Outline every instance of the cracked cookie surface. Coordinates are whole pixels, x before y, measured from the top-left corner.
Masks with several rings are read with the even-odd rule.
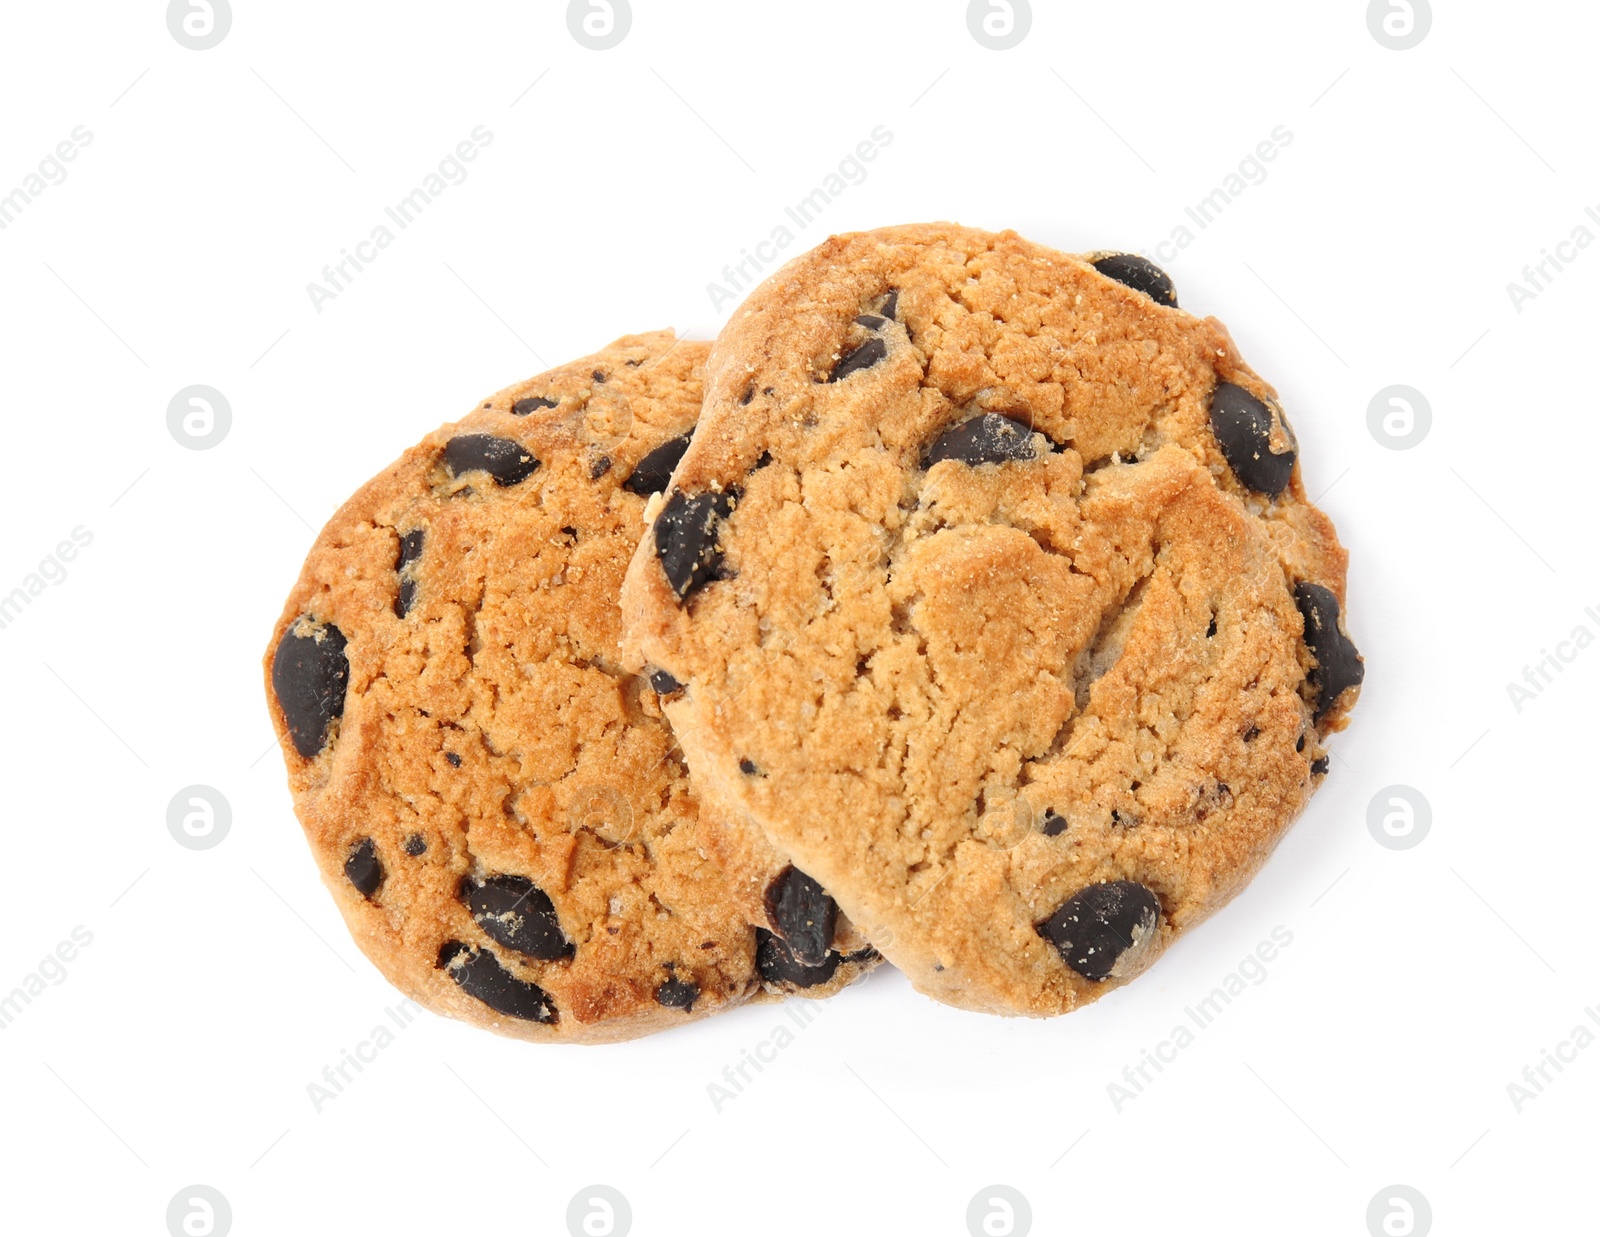
[[[595,1042],[629,1038],[770,993],[830,994],[871,965],[864,956],[817,971],[786,972],[710,857],[696,797],[653,683],[620,667],[618,593],[650,493],[666,480],[662,452],[695,424],[707,346],[661,332],[623,338],[601,352],[510,388],[425,439],[347,501],[319,536],[275,628],[265,660],[268,699],[298,813],[320,869],[357,943],[393,984],[429,1008],[519,1038]]]
[[[1342,625],[1346,554],[1302,487],[1292,430],[1271,389],[1245,365],[1221,323],[1185,312],[1167,275],[1133,255],[1066,255],[1017,238],[938,223],[836,237],[779,271],[749,297],[712,348],[701,420],[632,562],[622,596],[629,655],[682,685],[664,704],[699,784],[761,829],[775,852],[813,878],[920,991],[965,1008],[1043,1016],[1069,1011],[1140,973],[1169,942],[1234,896],[1260,866],[1328,769],[1323,737],[1345,725],[1363,666]]]

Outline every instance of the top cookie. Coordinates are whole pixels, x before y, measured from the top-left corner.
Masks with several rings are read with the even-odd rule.
[[[499,393],[463,420],[434,432],[356,494],[324,528],[284,609],[265,659],[269,701],[299,814],[321,870],[358,944],[396,986],[428,1007],[523,1039],[617,1040],[683,1022],[767,991],[832,991],[862,969],[835,965],[824,983],[763,974],[757,936],[708,853],[686,768],[651,683],[619,667],[619,583],[640,533],[646,497],[663,486],[699,411],[705,343],[678,342],[666,331],[624,338],[599,353]]]
[[[1292,433],[1271,389],[1245,365],[1221,324],[1183,311],[1164,273],[1129,255],[1066,256],[1017,237],[928,224],[834,238],[785,267],[754,292],[712,348],[701,422],[630,568],[622,597],[631,655],[686,685],[665,706],[698,780],[754,820],[782,854],[826,887],[856,924],[924,993],[970,1008],[1044,1016],[1073,1009],[1147,966],[1171,938],[1222,904],[1252,876],[1328,767],[1321,738],[1345,723],[1362,667],[1340,624],[1346,555],[1301,486]]]

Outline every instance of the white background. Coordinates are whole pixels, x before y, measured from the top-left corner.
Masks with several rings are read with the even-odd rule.
[[[1518,1113],[1506,1088],[1600,1005],[1590,873],[1600,854],[1589,774],[1600,649],[1588,648],[1518,713],[1505,686],[1581,623],[1600,636],[1594,497],[1597,245],[1517,311],[1506,285],[1600,207],[1593,124],[1594,5],[1441,3],[1420,46],[1389,51],[1368,32],[1365,2],[1035,4],[1031,32],[1014,50],[989,51],[968,32],[964,0],[816,0],[784,5],[637,0],[622,44],[593,52],[569,35],[563,3],[235,3],[231,33],[206,52],[179,46],[158,1],[6,5],[0,35],[0,195],[12,191],[79,124],[93,140],[0,234],[0,400],[8,481],[0,593],[20,585],[77,525],[94,540],[0,635],[6,818],[0,996],[82,924],[94,939],[0,1035],[0,1119],[7,1232],[163,1234],[173,1194],[201,1182],[228,1198],[236,1234],[458,1231],[563,1235],[569,1199],[593,1182],[625,1193],[636,1234],[966,1233],[968,1200],[994,1182],[1023,1192],[1037,1233],[1365,1234],[1373,1195],[1398,1182],[1426,1196],[1437,1234],[1569,1231],[1594,1170],[1600,1048],[1587,1048]],[[421,435],[495,389],[633,332],[666,325],[707,338],[726,317],[705,290],[881,124],[893,140],[789,251],[834,231],[936,218],[1019,232],[1062,249],[1151,248],[1280,124],[1293,141],[1169,266],[1185,307],[1220,316],[1293,416],[1307,480],[1351,550],[1348,623],[1367,659],[1367,686],[1324,788],[1255,883],[1134,986],[1054,1022],[1006,1021],[937,1007],[887,969],[834,1000],[720,1113],[706,1088],[783,1021],[779,1007],[750,1008],[640,1042],[605,1048],[528,1046],[425,1014],[319,1114],[305,1090],[397,997],[347,939],[294,822],[262,695],[258,658],[314,532],[349,492]],[[305,290],[479,124],[494,138],[457,184],[319,314]],[[1294,939],[1254,985],[1119,1112],[1106,1090],[1280,924]],[[184,850],[165,827],[168,800],[192,782],[216,787],[232,805],[232,831],[214,850]],[[167,401],[195,382],[226,394],[233,427],[213,450],[187,450],[167,432]],[[1434,421],[1419,447],[1392,451],[1368,433],[1368,400],[1394,382],[1425,392]],[[1386,850],[1367,830],[1368,801],[1400,782],[1432,804],[1432,832],[1412,850]]]

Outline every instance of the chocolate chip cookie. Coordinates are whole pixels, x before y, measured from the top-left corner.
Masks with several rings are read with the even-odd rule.
[[[1326,736],[1344,726],[1364,670],[1342,622],[1347,554],[1302,487],[1294,435],[1273,390],[1245,364],[1221,323],[1185,311],[1167,274],[1133,254],[1064,255],[1019,238],[940,223],[836,237],[783,268],[750,296],[711,350],[702,417],[630,567],[623,594],[628,656],[682,685],[664,704],[697,779],[715,799],[756,822],[780,857],[820,885],[921,992],[969,1009],[1043,1016],[1070,1011],[1139,973],[1176,937],[1232,898],[1257,870],[1328,771]]]
[[[871,965],[866,955],[818,969],[775,956],[711,859],[683,758],[659,707],[661,683],[623,671],[618,661],[620,579],[640,535],[646,498],[664,485],[698,415],[705,347],[662,332],[622,338],[601,352],[497,394],[467,417],[430,435],[348,500],[319,536],[275,628],[264,664],[270,704],[298,813],[319,866],[358,945],[395,985],[429,1008],[520,1038],[594,1042],[621,1039],[680,1023],[766,993],[828,994]]]

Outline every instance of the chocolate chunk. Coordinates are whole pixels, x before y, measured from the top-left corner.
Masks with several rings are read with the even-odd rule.
[[[1049,811],[1046,815],[1041,828],[1042,833],[1048,837],[1058,836],[1067,829],[1068,823],[1064,818],[1053,811]]]
[[[673,977],[660,985],[656,990],[655,996],[658,1003],[664,1007],[690,1011],[701,990],[693,983]]]
[[[1354,644],[1339,626],[1340,607],[1334,594],[1324,586],[1302,581],[1295,586],[1295,597],[1304,621],[1304,639],[1317,664],[1315,679],[1318,689],[1316,712],[1318,720],[1334,705],[1345,690],[1363,683],[1364,664]]]
[[[831,979],[840,962],[840,954],[829,952],[820,966],[807,966],[797,960],[782,938],[758,926],[756,930],[757,943],[756,962],[758,971],[765,980],[775,983],[787,984],[803,989],[824,983]]]
[[[883,339],[873,338],[844,354],[834,367],[828,379],[829,383],[840,381],[855,372],[868,368],[884,358],[887,354],[887,345]]]
[[[1310,766],[1310,770],[1313,775],[1325,775],[1329,770],[1330,765],[1328,757],[1324,756],[1313,761]]]
[[[442,947],[438,959],[438,967],[447,971],[453,981],[466,993],[497,1012],[513,1017],[545,1024],[554,1024],[559,1018],[547,994],[535,984],[518,979],[503,967],[491,951],[476,949],[460,941],[449,941]]]
[[[516,441],[482,434],[470,434],[451,438],[444,450],[445,461],[452,475],[457,476],[476,470],[487,471],[499,486],[515,485],[525,479],[540,467],[540,461]]]
[[[769,465],[772,461],[772,456],[769,450],[764,450],[751,469],[752,472],[762,469]]]
[[[459,754],[452,752],[446,752],[445,757],[452,767],[459,768],[462,763],[462,758]]]
[[[591,467],[591,480],[597,480],[610,470],[613,462],[609,456],[601,454]]]
[[[420,833],[412,833],[405,839],[404,848],[407,855],[414,857],[424,854],[427,850],[427,841]]]
[[[512,413],[517,416],[526,416],[537,410],[557,407],[559,401],[541,397],[527,397],[514,402],[512,406]]]
[[[833,939],[838,909],[835,900],[810,876],[790,864],[769,885],[763,898],[769,920],[785,940],[794,958],[800,965],[815,967],[824,963]]]
[[[681,491],[674,491],[659,514],[655,526],[656,551],[664,572],[680,602],[710,581],[721,561],[722,553],[717,544],[717,524],[732,513],[738,491],[708,491],[690,498]]]
[[[1238,385],[1221,381],[1214,391],[1210,408],[1210,423],[1219,448],[1242,484],[1255,491],[1272,495],[1280,493],[1289,483],[1296,457],[1294,447],[1282,455],[1271,452],[1270,440],[1274,417],[1268,405]]]
[[[351,850],[343,867],[345,876],[363,897],[371,898],[383,881],[384,870],[378,858],[373,840],[369,837],[361,839]]]
[[[890,289],[879,312],[887,319],[896,319],[897,315],[898,289]]]
[[[1171,277],[1163,270],[1143,257],[1132,254],[1112,254],[1094,261],[1093,265],[1098,272],[1128,287],[1145,294],[1158,303],[1175,308],[1178,303]]]
[[[470,907],[475,922],[495,941],[529,957],[544,960],[558,960],[573,956],[575,948],[562,931],[554,906],[546,894],[525,877],[510,875],[495,875],[480,883],[469,876],[463,880],[461,890]]]
[[[871,330],[877,331],[887,324],[888,319],[872,314],[859,315],[854,319],[855,323]]]
[[[1090,885],[1066,901],[1050,918],[1035,927],[1039,935],[1054,945],[1067,965],[1088,980],[1102,981],[1110,977],[1124,952],[1147,941],[1155,932],[1160,918],[1160,903],[1153,891],[1133,881],[1121,880]]]
[[[755,390],[752,385],[745,390],[740,399],[741,406],[748,406],[754,398]]]
[[[425,530],[419,528],[406,533],[400,537],[399,548],[395,571],[401,571],[408,565],[419,559],[422,553],[425,540]]]
[[[944,432],[929,448],[922,461],[922,466],[927,469],[944,460],[955,460],[972,466],[1035,459],[1036,453],[1032,440],[1033,430],[1015,420],[993,413],[986,413],[963,422]]]
[[[602,384],[606,382],[606,374],[601,370],[597,369],[592,372],[591,377],[595,383]]]
[[[875,947],[868,945],[859,950],[846,954],[839,955],[841,963],[857,964],[875,960],[882,956]]]
[[[401,535],[395,570],[402,576],[392,608],[397,617],[405,618],[414,604],[417,589],[417,584],[409,567],[420,559],[424,547],[425,531],[419,528]]]
[[[683,684],[665,670],[655,670],[649,673],[649,681],[653,690],[662,695],[669,695],[683,689]]]
[[[747,775],[754,775],[758,770],[756,764],[747,758],[741,758],[739,762],[739,767],[741,772]]]
[[[297,753],[310,760],[323,749],[332,721],[342,715],[349,675],[345,636],[331,622],[306,635],[297,634],[298,621],[284,633],[273,659],[272,686]]]
[[[623,488],[644,497],[665,490],[674,469],[689,446],[693,434],[684,434],[657,447],[644,456],[624,483]]]

